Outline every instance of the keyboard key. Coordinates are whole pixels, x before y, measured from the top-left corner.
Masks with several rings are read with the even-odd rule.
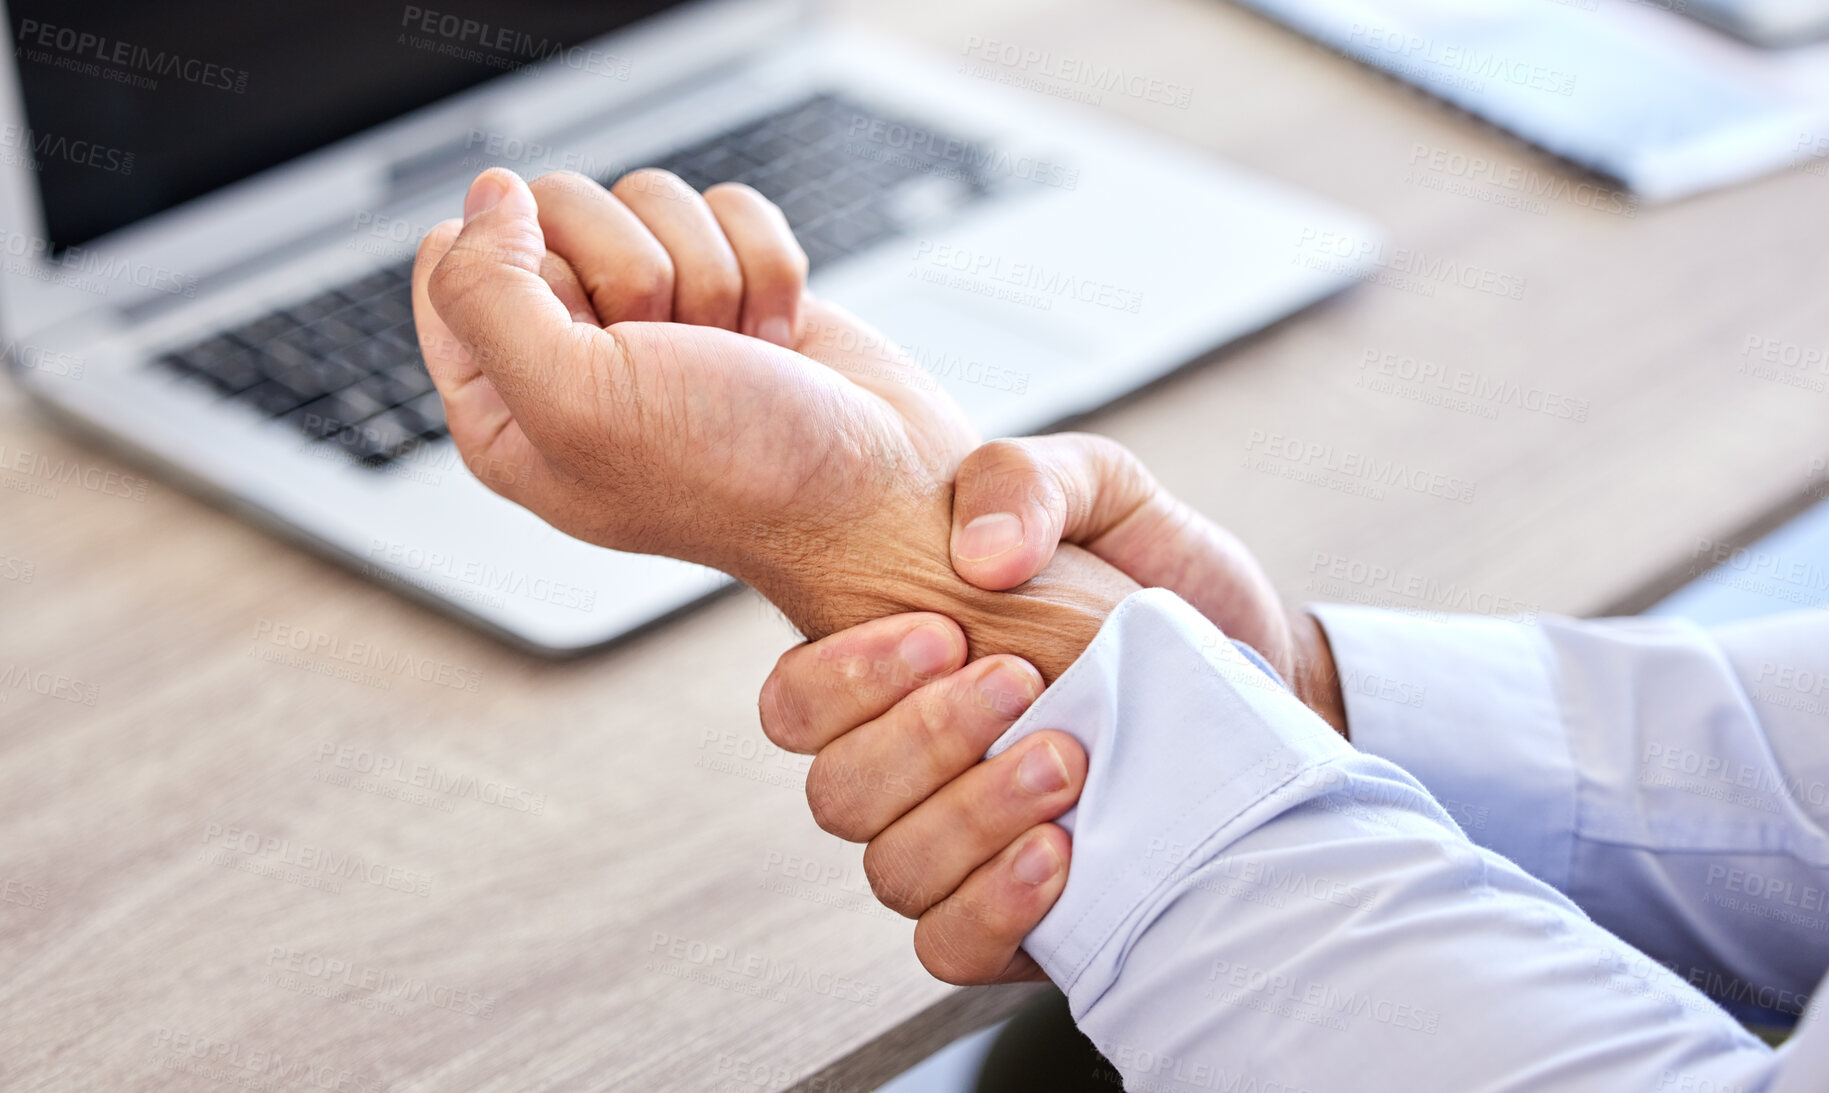
[[[251,361],[251,352],[227,336],[220,336],[183,352],[166,354],[161,360],[168,367],[185,374],[199,377],[224,394],[236,394],[261,382],[266,377]]]
[[[403,409],[411,412],[421,421],[430,423],[421,435],[433,437],[444,435],[447,429],[442,401],[439,395],[434,391],[407,404]]]
[[[373,417],[359,424],[341,431],[332,440],[358,459],[367,462],[385,461],[419,438],[419,432],[402,421],[397,410]]]
[[[240,397],[270,418],[286,414],[301,405],[306,400],[302,396],[280,384],[269,380],[257,385]]]
[[[238,340],[250,346],[259,346],[272,338],[296,327],[298,323],[284,312],[276,312],[233,329],[230,333]]]

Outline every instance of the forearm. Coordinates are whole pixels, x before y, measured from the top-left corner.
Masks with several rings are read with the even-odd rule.
[[[1077,546],[1062,546],[1047,571],[1008,592],[988,592],[964,582],[952,571],[944,523],[922,534],[886,534],[868,528],[773,556],[788,561],[755,561],[745,566],[744,578],[779,608],[802,633],[814,640],[873,619],[910,611],[931,611],[951,617],[966,633],[971,658],[1004,652],[1026,658],[1051,683],[1079,657],[1114,608],[1139,585]]]
[[[1500,857],[1472,846],[1417,782],[1389,762],[1350,749],[1182,602],[1155,591],[1124,603],[1068,679],[1045,692],[999,749],[1032,728],[1061,729],[1083,741],[1092,766],[1077,810],[1062,821],[1073,833],[1073,866],[1061,899],[1024,947],[1067,993],[1080,1026],[1123,1071],[1126,1089],[1226,1088],[1387,1090],[1536,1088],[1648,1089],[1667,1079],[1761,1088],[1774,1069],[1773,1055],[1690,987],[1588,921],[1569,901]]]
[[[1818,612],[1710,633],[1681,620],[1543,620],[1538,625],[1467,616],[1431,621],[1376,609],[1318,606],[1350,685],[1346,690],[1357,747],[1399,763],[1427,787],[1470,836],[1567,894],[1594,919],[1725,1002],[1744,1002],[1795,1014],[1829,961],[1829,795],[1822,763],[1829,744],[1819,708],[1796,685],[1829,674],[1829,629]]]

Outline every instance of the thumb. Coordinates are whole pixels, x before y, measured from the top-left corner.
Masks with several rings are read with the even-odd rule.
[[[986,590],[1004,590],[1022,583],[1046,569],[1061,541],[1089,545],[1118,533],[1120,541],[1129,538],[1128,526],[1163,503],[1173,504],[1132,453],[1112,440],[1094,435],[1070,433],[1041,437],[992,441],[968,455],[956,474],[951,553],[955,570],[965,580]]]
[[[1146,587],[1163,587],[1176,593],[1230,635],[1250,643],[1281,669],[1287,667],[1291,645],[1288,623],[1272,584],[1239,539],[1167,493],[1127,448],[1103,436],[1069,433],[988,443],[966,457],[956,477],[952,545],[954,570],[970,583],[993,592],[1013,587],[1044,571],[1061,541],[1078,544]]]
[[[449,341],[448,351],[427,357],[441,391],[458,391],[484,376],[518,423],[537,439],[542,431],[562,432],[565,409],[590,403],[591,359],[614,346],[592,345],[606,340],[594,323],[580,322],[543,274],[549,260],[533,194],[519,177],[501,168],[479,174],[465,200],[465,220],[453,239],[444,228],[448,246],[441,256],[422,255],[420,278],[430,327]]]

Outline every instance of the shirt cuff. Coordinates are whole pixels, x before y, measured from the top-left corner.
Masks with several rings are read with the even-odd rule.
[[[1082,1011],[1114,979],[1123,955],[1184,879],[1221,848],[1254,827],[1254,811],[1283,787],[1352,752],[1340,736],[1299,702],[1258,657],[1248,658],[1210,622],[1172,593],[1153,588],[1135,593],[1118,606],[1082,655],[989,751],[994,756],[1025,735],[1044,729],[1065,730],[1081,742],[1090,757],[1087,777],[1077,806],[1057,821],[1074,835],[1071,869],[1061,899],[1025,941],[1025,948]]]
[[[1578,778],[1557,695],[1557,675],[1551,650],[1536,626],[1477,616],[1458,616],[1437,620],[1395,611],[1348,605],[1312,605],[1309,609],[1326,631],[1343,693],[1352,745],[1397,764],[1423,784],[1472,841],[1508,858],[1535,877],[1566,893],[1568,887],[1578,818]]]

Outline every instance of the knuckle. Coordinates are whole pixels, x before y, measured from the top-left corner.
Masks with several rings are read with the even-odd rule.
[[[809,769],[806,784],[806,793],[809,807],[817,826],[828,833],[850,842],[864,842],[873,832],[865,830],[860,818],[855,795],[845,774],[845,761],[827,749],[817,755]]]
[[[441,311],[448,307],[469,302],[485,285],[484,271],[458,248],[454,247],[433,268],[429,276],[427,287],[429,297]]]
[[[765,735],[779,747],[792,752],[802,751],[806,747],[810,719],[803,691],[796,678],[789,652],[781,658],[765,683],[759,697],[758,705],[761,723]]]
[[[611,189],[619,198],[631,194],[650,195],[672,199],[680,199],[694,192],[678,176],[664,169],[655,167],[644,167],[630,172],[621,177]]]
[[[670,305],[673,292],[674,272],[672,266],[664,257],[645,254],[634,258],[618,272],[619,283],[618,292],[625,300],[647,307]]]
[[[988,981],[995,973],[982,967],[982,962],[971,958],[959,943],[954,925],[947,917],[943,906],[924,914],[917,924],[915,935],[916,955],[925,969],[937,979],[950,984],[962,986],[977,985]]]
[[[922,689],[902,700],[907,711],[906,730],[914,739],[914,754],[938,758],[949,755],[956,749],[958,735],[953,729],[958,712],[970,706],[975,689],[967,682],[947,678]]]
[[[549,172],[537,178],[528,185],[533,189],[537,197],[543,193],[587,193],[591,190],[600,188],[595,181],[574,170],[562,169]]]
[[[988,496],[1021,495],[1028,494],[1043,477],[1043,466],[1037,455],[1025,441],[1012,439],[1001,439],[988,442],[969,454],[961,466],[958,477],[962,490],[975,494]]]
[[[764,287],[783,292],[796,291],[805,278],[807,270],[807,258],[796,242],[791,249],[777,249],[754,260],[753,265],[754,280]]]
[[[740,300],[743,289],[742,275],[734,268],[725,268],[721,266],[713,270],[709,270],[701,277],[695,277],[691,292],[703,305],[725,311],[734,310]]]
[[[707,202],[714,205],[733,204],[747,204],[763,207],[774,207],[759,191],[741,182],[727,181],[713,185],[702,192]]]
[[[873,893],[881,904],[906,917],[916,918],[934,902],[925,898],[918,873],[906,849],[894,838],[884,835],[870,841],[866,847],[863,860],[865,875]]]

